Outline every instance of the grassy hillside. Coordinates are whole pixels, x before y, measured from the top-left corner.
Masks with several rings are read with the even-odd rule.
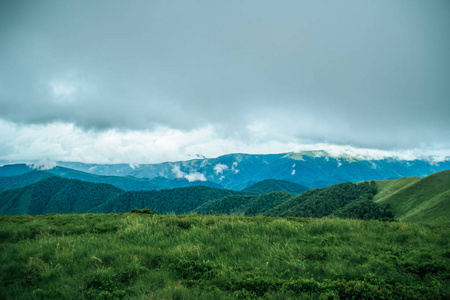
[[[234,195],[225,197],[225,198],[209,201],[194,210],[196,212],[202,214],[244,214],[247,216],[254,216],[262,214],[268,210],[282,203],[293,196],[291,194],[284,192],[272,192],[260,195]]]
[[[284,180],[267,179],[256,183],[242,190],[241,191],[245,194],[263,194],[273,192],[285,192],[293,195],[297,195],[309,189],[308,187]]]
[[[409,223],[328,219],[286,219],[262,217],[192,216],[151,216],[136,214],[43,215],[42,216],[0,217],[0,299],[269,299],[450,299],[450,229],[448,224],[430,227]]]
[[[429,223],[433,223],[450,219],[450,170],[446,170],[428,176],[422,179],[412,178],[407,178],[390,182],[383,182],[377,183],[381,190],[380,194],[376,198],[377,203],[390,204],[396,218],[406,221],[415,221]],[[392,188],[394,186],[400,187],[396,189]]]

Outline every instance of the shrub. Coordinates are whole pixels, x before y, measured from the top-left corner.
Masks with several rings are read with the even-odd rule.
[[[134,208],[131,210],[131,214],[132,213],[147,214],[152,215],[156,214],[156,210],[152,210],[148,208],[138,209]]]

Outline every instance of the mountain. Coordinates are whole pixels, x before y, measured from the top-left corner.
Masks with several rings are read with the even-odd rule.
[[[80,213],[85,212],[105,202],[109,199],[118,194],[124,191],[108,184],[98,184],[56,177],[51,177],[21,188],[5,191],[0,194],[0,214],[19,215],[27,214],[31,215],[35,215],[55,213]]]
[[[262,214],[268,210],[282,203],[292,197],[291,194],[284,192],[271,192],[266,194],[256,195],[234,195],[225,197],[225,198],[209,201],[198,207],[194,211],[200,214],[244,214],[247,216],[254,216]]]
[[[194,185],[202,185],[213,186],[213,183],[225,188],[235,190],[242,190],[257,182],[268,179],[284,180],[312,188],[326,187],[344,182],[356,182],[372,180],[388,180],[414,176],[423,177],[444,170],[450,169],[450,158],[437,162],[430,158],[411,160],[402,160],[394,158],[377,159],[363,158],[348,156],[333,156],[324,151],[304,151],[297,153],[290,153],[259,155],[245,154],[231,154],[213,158],[202,158],[186,161],[136,165],[128,164],[87,164],[71,162],[57,162],[58,166],[88,173],[99,176],[148,179],[161,178],[172,180],[183,180],[189,186],[195,181]],[[28,167],[24,165],[12,165],[0,167],[0,176],[7,176],[23,174]],[[110,183],[127,190],[142,190],[141,185],[152,184],[147,182],[122,183],[112,182],[113,179],[101,179],[106,183]],[[175,187],[170,184],[156,189]],[[54,169],[46,170],[48,173]],[[33,167],[38,168],[38,164]]]
[[[182,214],[186,214],[203,204],[209,201],[235,194],[236,192],[229,190],[212,188],[203,186],[195,186],[193,187],[188,187],[164,190],[156,191],[130,191],[119,194],[115,197],[97,207],[91,209],[89,212],[99,213],[108,212],[112,212],[119,213],[128,212],[133,208],[141,209],[147,207],[157,211],[158,214],[165,214],[169,213]]]
[[[403,221],[416,221],[426,223],[436,223],[442,221],[446,221],[450,220],[450,170],[446,170],[428,176],[424,178],[406,178],[385,182],[376,183],[381,191],[375,198],[376,202],[382,204],[389,204],[392,208],[395,217]]]
[[[0,177],[0,192],[17,188],[23,187],[36,182],[40,180],[54,176],[53,174],[47,172],[39,171],[32,171],[20,175]]]
[[[259,155],[245,154],[231,154],[213,158],[207,158],[176,162],[168,162],[156,164],[129,165],[125,164],[111,165],[96,165],[92,164],[86,165],[79,163],[57,163],[59,165],[99,175],[112,175],[131,176],[139,178],[149,178],[162,177],[170,179],[181,178],[187,179],[198,178],[216,183],[227,189],[240,190],[246,188],[252,184],[267,179],[276,179],[285,180],[312,188],[325,187],[344,182],[356,182],[372,180],[388,180],[414,176],[423,177],[439,171],[450,169],[450,159],[438,163],[429,158],[410,160],[402,160],[394,158],[377,159],[363,158],[348,156],[332,156],[324,151],[305,151],[297,153],[290,153]]]
[[[258,195],[260,194],[264,194],[277,191],[285,192],[293,195],[297,195],[307,190],[309,188],[295,183],[284,180],[267,179],[258,182],[246,188],[241,190],[242,193],[251,195],[252,194]]]
[[[154,190],[177,188],[182,187],[202,185],[217,188],[222,188],[220,185],[209,181],[189,181],[183,178],[178,178],[170,179],[162,177],[158,177],[150,179],[148,178],[138,178],[130,176],[122,177],[124,176],[109,176],[97,175],[71,169],[62,167],[56,167],[47,171],[57,175],[66,178],[76,179],[96,183],[105,183],[110,184],[127,191]]]
[[[110,184],[127,191],[152,190],[168,189],[173,188],[192,186],[202,185],[217,188],[222,188],[219,184],[208,181],[192,181],[182,178],[176,178],[172,179],[161,177],[151,178],[138,178],[130,176],[125,177],[117,176],[109,176],[97,175],[81,171],[57,166],[45,171],[50,176],[56,175],[64,178],[80,180],[95,183],[103,183]],[[18,180],[14,178],[6,179],[12,175],[8,174],[21,174],[19,176],[28,176],[24,174],[31,172],[44,172],[44,171],[37,171],[31,166],[23,164],[17,164],[0,167],[0,174],[4,174],[4,177],[0,176],[0,191],[11,189],[11,185],[7,182]],[[24,186],[27,184],[22,184],[20,186]]]
[[[26,173],[34,170],[27,165],[25,164],[9,164],[0,167],[0,177],[12,176],[16,176],[25,174]]]
[[[393,217],[388,206],[383,204],[376,204],[372,200],[377,191],[375,182],[363,182],[361,183],[343,183],[324,188],[314,189],[309,190],[295,197],[291,198],[279,205],[267,211],[265,215],[271,216],[294,217],[312,217],[317,218],[331,216],[349,218],[372,219],[379,219],[385,217]]]

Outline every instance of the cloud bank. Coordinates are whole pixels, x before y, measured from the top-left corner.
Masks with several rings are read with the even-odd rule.
[[[164,128],[160,128],[154,131],[121,131],[117,130],[99,131],[85,131],[73,125],[60,123],[45,125],[18,125],[4,121],[0,121],[0,153],[0,160],[15,162],[32,162],[39,166],[51,166],[53,161],[76,161],[90,163],[130,163],[136,168],[143,163],[157,163],[167,161],[177,161],[188,160],[198,157],[199,153],[207,157],[215,157],[231,153],[244,153],[263,154],[306,151],[307,150],[324,150],[334,157],[350,156],[362,159],[382,159],[388,157],[397,157],[402,159],[411,160],[418,158],[429,158],[438,161],[450,157],[449,150],[432,150],[425,148],[420,148],[397,151],[390,151],[329,144],[324,143],[312,144],[270,141],[256,142],[243,141],[236,139],[226,139],[216,134],[212,128],[208,127],[187,132]],[[239,161],[235,161],[231,166],[217,165],[213,168],[218,174],[228,169],[239,173]],[[185,176],[190,174],[181,174],[180,178],[189,179]]]
[[[450,147],[450,56],[450,2],[445,0],[372,1],[364,0],[339,2],[327,1],[208,1],[204,0],[171,2],[163,1],[48,1],[2,1],[0,5],[0,125],[2,129],[0,159],[74,159],[84,161],[124,161],[136,163],[177,159],[192,154],[216,155],[231,152],[287,152],[305,145],[350,145],[356,149],[380,149],[384,151],[448,151]]]

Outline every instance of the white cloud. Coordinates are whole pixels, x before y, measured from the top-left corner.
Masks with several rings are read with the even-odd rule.
[[[324,144],[303,144],[299,142],[285,142],[272,140],[266,141],[244,141],[238,138],[225,138],[220,136],[216,128],[212,126],[206,126],[191,130],[185,131],[161,127],[151,130],[133,130],[123,131],[115,129],[104,131],[98,131],[84,130],[72,124],[64,123],[53,123],[45,125],[21,125],[0,119],[0,160],[17,162],[38,161],[75,161],[89,163],[125,163],[134,164],[157,163],[167,161],[180,161],[192,158],[192,153],[202,153],[207,157],[215,157],[226,154],[233,153],[268,154],[272,153],[297,152],[304,150],[323,150],[328,152],[331,156],[340,157],[348,155],[360,159],[371,159],[375,160],[392,157],[408,160],[423,158],[433,161],[441,161],[450,156],[450,149],[412,149],[400,151],[391,151]],[[238,157],[234,163],[226,169],[237,173],[239,162],[243,159]],[[225,171],[225,167],[217,167],[216,172]]]
[[[213,169],[214,169],[214,170],[216,174],[217,175],[221,174],[225,171],[229,169],[229,167],[227,165],[223,164],[216,164]]]
[[[185,177],[189,182],[200,181],[205,181],[207,180],[203,173],[196,172],[192,172],[194,173],[186,174]]]
[[[182,178],[186,179],[190,182],[199,181],[205,181],[207,180],[204,174],[197,172],[193,172],[188,174],[180,170],[180,166],[178,165],[174,165],[172,168],[172,172],[175,174],[176,178]]]
[[[231,168],[231,172],[232,170],[235,174],[239,173],[240,170],[236,168],[238,165],[241,160],[242,162],[242,158],[238,156],[236,159],[238,160],[234,162],[233,163]]]
[[[44,160],[42,160],[36,163],[27,163],[27,166],[33,169],[38,170],[49,170],[54,168],[57,166],[56,162],[52,161]]]

